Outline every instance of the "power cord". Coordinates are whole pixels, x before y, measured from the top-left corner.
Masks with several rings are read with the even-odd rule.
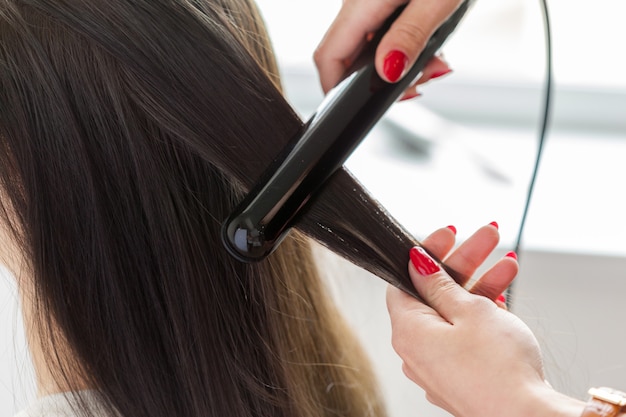
[[[550,119],[550,113],[552,101],[553,78],[552,59],[552,41],[550,20],[548,11],[547,0],[540,0],[543,17],[546,59],[544,97],[541,128],[539,134],[538,147],[534,166],[526,197],[525,204],[515,244],[514,250],[517,255],[519,261],[523,234],[524,229],[537,176],[546,138],[547,131]],[[510,310],[512,303],[514,285],[513,282],[505,292],[507,306]]]

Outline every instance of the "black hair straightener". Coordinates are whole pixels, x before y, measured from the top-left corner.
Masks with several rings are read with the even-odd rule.
[[[223,225],[223,243],[230,254],[242,262],[254,262],[262,260],[274,250],[302,214],[315,204],[316,196],[325,186],[328,179],[336,172],[386,111],[419,76],[427,63],[435,54],[457,26],[474,0],[466,0],[432,36],[418,59],[399,82],[392,84],[381,79],[376,72],[374,65],[374,52],[380,40],[403,9],[398,9],[384,24],[367,46],[339,84],[332,89],[299,134],[290,141]],[[384,277],[391,283],[415,295],[415,291],[407,279]]]

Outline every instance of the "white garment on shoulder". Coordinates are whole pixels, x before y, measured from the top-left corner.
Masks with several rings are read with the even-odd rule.
[[[39,398],[25,409],[13,417],[79,417],[76,413],[76,407],[73,407],[75,400],[71,394],[63,394],[62,393]],[[102,417],[106,417],[103,410],[98,405],[97,396],[94,391],[81,391],[80,396],[85,399],[87,405],[94,416]]]

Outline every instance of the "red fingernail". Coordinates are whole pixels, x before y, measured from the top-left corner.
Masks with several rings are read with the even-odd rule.
[[[405,68],[408,63],[408,58],[405,54],[398,50],[394,50],[387,54],[384,60],[383,71],[386,78],[391,82],[395,82],[399,80],[403,73]]]
[[[430,78],[431,80],[434,79],[441,77],[448,74],[452,72],[452,69],[448,69],[446,70],[438,71],[432,74]]]
[[[502,294],[497,297],[497,301],[499,301],[503,303],[506,303],[506,298],[504,294]]]
[[[504,256],[512,258],[516,260],[517,260],[517,254],[513,251],[511,251],[509,252]]]
[[[497,229],[499,229],[499,226],[497,222],[493,221],[494,222],[488,223]]]
[[[452,225],[447,226],[448,230],[449,228],[456,236],[457,231],[456,227]]]
[[[418,273],[424,276],[430,275],[436,272],[440,271],[440,268],[435,262],[427,253],[423,248],[419,247],[413,247],[410,251],[410,258],[412,262]]]
[[[410,94],[402,98],[400,101],[405,101],[413,99],[417,97],[420,97],[422,94],[418,92],[412,94]]]

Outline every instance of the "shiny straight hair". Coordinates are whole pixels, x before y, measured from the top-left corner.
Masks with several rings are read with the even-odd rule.
[[[26,261],[24,280],[29,280],[38,340],[59,386],[75,395],[81,387],[95,388],[110,413],[125,417],[220,416],[312,417],[325,416],[384,416],[384,408],[368,362],[321,283],[305,236],[294,232],[264,263],[243,264],[230,257],[220,243],[220,225],[288,140],[299,132],[303,125],[280,92],[278,74],[267,36],[254,4],[246,0],[0,0],[0,184],[3,220]],[[298,224],[298,228],[354,262],[387,279],[406,276],[407,249],[414,243],[344,169],[337,173]]]

